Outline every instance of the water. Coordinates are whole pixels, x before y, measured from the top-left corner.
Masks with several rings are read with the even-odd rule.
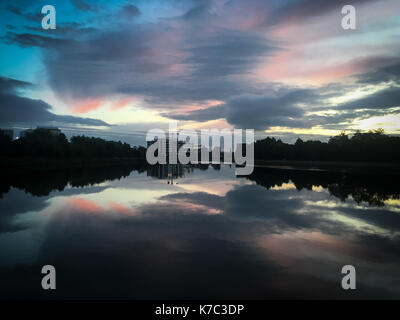
[[[78,170],[4,178],[0,185],[0,298],[118,298],[143,299],[201,298],[214,299],[327,298],[400,298],[400,278],[398,272],[400,265],[400,189],[394,177],[364,174],[349,174],[319,170],[298,170],[294,168],[257,168],[250,177],[235,177],[233,166],[160,168],[128,167]],[[41,290],[41,267],[47,264],[54,265],[57,271],[57,289],[52,291]],[[345,291],[341,286],[341,267],[349,264],[357,269],[357,289]]]

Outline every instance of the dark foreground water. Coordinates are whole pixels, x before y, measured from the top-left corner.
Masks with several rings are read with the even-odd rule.
[[[259,168],[249,177],[235,177],[234,168],[229,166],[193,168],[126,167],[65,171],[61,173],[2,178],[0,187],[0,298],[124,298],[143,299],[198,298],[219,299],[242,298],[247,299],[296,298],[400,298],[400,185],[395,177],[364,174],[349,174],[310,170]],[[41,290],[41,267],[48,264],[54,265],[57,272],[57,289],[52,291]],[[344,291],[341,286],[341,267],[349,264],[356,268],[357,290]]]

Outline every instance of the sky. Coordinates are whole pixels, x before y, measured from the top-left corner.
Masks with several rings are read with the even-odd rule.
[[[356,131],[383,128],[389,134],[400,134],[400,0],[165,0],[93,1],[86,0],[42,1],[15,0],[0,2],[0,127],[19,130],[45,124],[60,127],[69,136],[79,133],[144,145],[147,129],[167,129],[170,120],[177,120],[180,128],[255,129],[257,138],[274,136],[291,143],[298,138],[326,140],[344,130],[350,134]],[[56,29],[43,29],[41,8],[49,3],[56,8]],[[342,28],[342,7],[349,4],[356,8],[356,30]]]

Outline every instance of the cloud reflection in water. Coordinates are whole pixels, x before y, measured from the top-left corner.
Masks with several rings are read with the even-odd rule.
[[[399,242],[400,216],[395,209],[400,191],[397,186],[379,178],[364,179],[354,175],[340,176],[323,172],[311,172],[258,168],[248,179],[234,177],[234,168],[223,166],[217,169],[189,170],[172,185],[137,168],[124,178],[116,181],[110,168],[103,181],[96,179],[94,185],[73,186],[65,176],[66,187],[38,195],[32,185],[11,186],[0,201],[2,215],[0,221],[0,277],[4,284],[0,290],[0,297],[22,298],[26,297],[49,298],[219,298],[369,298],[400,297],[400,284],[397,275],[400,262],[398,250]],[[55,264],[58,274],[58,289],[52,294],[40,290],[40,267],[45,264]],[[340,288],[341,266],[352,263],[357,269],[357,290],[350,293]],[[28,238],[32,245],[25,245]]]

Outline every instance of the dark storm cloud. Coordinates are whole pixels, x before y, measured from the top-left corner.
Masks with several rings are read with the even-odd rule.
[[[307,229],[315,227],[323,223],[324,219],[323,214],[308,215],[296,214],[295,212],[305,206],[301,198],[292,197],[290,201],[287,200],[289,195],[293,194],[293,190],[277,192],[272,191],[266,192],[261,186],[255,185],[239,186],[226,194],[226,213],[230,216],[240,219],[259,219],[271,226],[271,230],[282,232],[289,229]]]
[[[91,27],[85,27],[85,25],[81,23],[75,22],[59,22],[61,23],[57,23],[57,27],[54,31],[53,29],[51,33],[59,36],[64,36],[72,37],[81,36],[84,34],[92,33],[92,32],[96,31],[96,29]],[[44,34],[48,33],[48,30],[44,29],[41,27],[25,26],[25,29],[35,32],[43,33]],[[16,41],[15,37],[10,36],[9,41]],[[38,40],[37,44],[41,43]]]
[[[40,23],[43,17],[43,16],[41,13],[41,7],[37,7],[37,9],[35,13],[31,12],[26,12],[20,7],[12,5],[8,5],[8,10],[14,14],[18,16],[24,17],[27,20],[31,22],[33,22]],[[21,4],[22,7],[26,8],[26,4]]]
[[[394,233],[400,231],[399,217],[397,212],[389,211],[384,208],[380,209],[376,209],[366,210],[364,208],[356,207],[357,208],[350,207],[341,209],[344,215],[353,218],[359,219],[364,221],[372,225],[389,230]]]
[[[199,32],[199,27],[189,15],[184,19],[163,20],[152,24],[132,24],[125,28],[113,31],[105,29],[100,32],[87,33],[84,37],[75,32],[73,39],[69,37],[71,33],[64,33],[63,39],[27,33],[7,33],[5,39],[8,43],[17,44],[24,47],[34,46],[53,51],[45,54],[45,62],[50,84],[55,91],[60,94],[73,92],[79,96],[93,96],[122,93],[142,95],[152,105],[162,102],[202,101],[212,99],[225,99],[242,89],[252,94],[251,85],[240,79],[229,79],[230,76],[247,74],[261,59],[266,58],[278,50],[278,46],[261,33],[249,31],[234,31],[216,26],[219,19],[206,11],[200,23],[214,29],[214,31],[204,30]],[[139,9],[133,5],[127,5],[121,8],[123,13],[134,15],[140,14]],[[184,70],[184,74],[174,75],[175,70]]]
[[[226,108],[223,104],[223,106],[219,106],[211,107],[204,109],[195,110],[185,114],[173,113],[162,113],[161,115],[168,118],[179,120],[186,120],[201,121],[206,121],[218,119],[223,118],[226,116]]]
[[[116,219],[108,218],[104,215],[94,216],[80,210],[75,214],[67,210],[62,210],[46,227],[43,243],[37,255],[37,263],[52,261],[54,265],[63,266],[61,271],[63,275],[57,297],[72,298],[86,298],[95,296],[99,298],[202,298],[206,297],[211,298],[223,297],[228,298],[252,297],[261,296],[265,290],[265,286],[270,284],[279,269],[261,250],[236,240],[236,238],[226,240],[221,237],[241,229],[241,223],[231,226],[228,221],[215,217],[207,217],[200,219],[196,216],[182,217],[177,221],[175,215],[161,214],[155,219],[151,218],[124,217]],[[20,282],[10,281],[16,279],[3,268],[0,272],[2,279],[8,279],[1,289],[7,288],[7,297],[21,294],[21,290],[13,290]],[[70,228],[72,223],[79,221],[80,228]],[[42,297],[44,290],[39,290],[33,296]],[[93,279],[102,279],[102,286],[98,286]],[[68,238],[62,236],[67,229],[71,231]],[[86,270],[93,270],[89,278]],[[63,255],[56,253],[62,251]],[[179,246],[170,245],[175,243]]]
[[[22,15],[22,11],[21,9],[17,7],[12,5],[8,5],[8,10],[16,15],[20,16]]]
[[[227,113],[226,117],[227,121],[237,127],[244,128],[264,129],[270,126],[302,126],[306,125],[301,120],[305,112],[298,104],[308,100],[314,94],[309,90],[295,90],[282,96],[243,95],[231,98],[226,103]]]
[[[326,194],[320,193],[314,193],[298,195],[299,190],[272,190],[266,191],[261,185],[242,185],[228,191],[224,197],[203,192],[185,193],[176,193],[160,197],[158,200],[166,201],[162,205],[146,204],[137,208],[143,216],[161,216],[165,217],[169,215],[172,217],[178,214],[183,216],[188,214],[188,204],[199,205],[203,207],[193,206],[189,206],[191,214],[202,216],[208,215],[211,209],[217,209],[224,213],[223,218],[229,220],[233,223],[237,223],[237,221],[246,221],[253,230],[259,232],[258,226],[262,225],[272,232],[276,232],[280,233],[289,230],[297,230],[318,228],[330,233],[335,233],[335,228],[345,229],[349,227],[339,221],[327,226],[328,212],[322,209],[320,213],[306,214],[299,214],[296,212],[306,207],[306,200],[317,201],[326,199]]]
[[[32,99],[20,96],[16,94],[17,90],[31,86],[31,83],[8,78],[0,77],[0,123],[7,124],[22,123],[41,124],[56,121],[54,122],[86,125],[99,126],[108,126],[108,124],[103,121],[95,119],[77,117],[66,115],[56,115],[51,112],[52,107],[44,101]]]
[[[225,100],[238,92],[243,91],[252,93],[256,93],[258,90],[248,83],[239,80],[235,81],[222,78],[204,78],[195,80],[193,77],[182,77],[180,78],[174,78],[164,82],[157,82],[152,81],[149,83],[138,81],[130,81],[125,84],[121,84],[117,91],[127,94],[132,94],[145,95],[144,101],[150,106],[160,106],[166,109],[172,109],[179,108],[181,103],[189,102],[200,102],[210,100]],[[167,116],[173,118],[173,114]]]
[[[268,27],[280,24],[285,24],[289,23],[300,24],[305,22],[310,19],[316,18],[333,12],[341,14],[341,10],[344,5],[351,5],[355,6],[369,3],[375,0],[355,0],[350,3],[346,0],[321,0],[317,1],[313,0],[291,0],[287,1],[277,0],[248,0],[244,1],[240,0],[230,0],[225,3],[225,7],[227,10],[234,8],[238,9],[238,12],[244,15],[249,14],[249,12],[255,14],[252,10],[256,10],[257,27]],[[204,16],[207,9],[207,5],[200,5],[188,11],[185,17],[193,19]]]
[[[329,120],[333,120],[334,117],[314,116],[305,117],[305,111],[299,105],[302,103],[310,103],[313,101],[317,102],[321,98],[314,90],[302,89],[283,89],[284,93],[268,96],[251,94],[236,96],[227,99],[226,103],[208,108],[195,110],[185,113],[162,113],[162,116],[173,119],[180,120],[205,121],[214,120],[222,118],[226,118],[229,123],[234,125],[238,128],[252,128],[256,130],[261,130],[273,126],[302,127],[300,128],[310,127],[316,124]],[[336,120],[343,120],[344,114],[341,119],[336,116]]]
[[[380,68],[378,68],[372,72],[367,72],[369,73],[362,74],[357,77],[359,83],[372,84],[374,84],[384,82],[389,82],[391,81],[399,83],[400,81],[400,61],[396,58],[396,62],[392,63]]]
[[[24,14],[24,16],[28,21],[36,23],[41,23],[42,19],[43,19],[44,15],[39,12],[41,11],[34,13],[27,12],[29,13]]]
[[[353,115],[358,114],[359,117],[365,117],[389,114],[391,111],[386,109],[400,106],[400,64],[397,59],[382,59],[374,58],[364,62],[379,65],[386,61],[384,66],[377,67],[373,72],[367,72],[356,76],[357,84],[360,85],[385,85],[384,88],[366,96],[335,106],[335,109],[342,112],[339,114],[332,117],[347,119],[352,119],[350,111],[355,113]],[[360,112],[354,111],[357,109],[370,109]]]
[[[52,108],[49,104],[41,100],[36,100],[15,95],[9,94],[0,94],[0,123],[10,124],[17,123],[25,123],[40,124],[50,122],[54,122],[86,125],[97,126],[109,126],[105,121],[88,118],[84,118],[66,115],[56,115],[51,112]]]
[[[58,44],[60,49],[59,58],[48,62],[47,67],[52,87],[58,92],[71,91],[83,95],[90,94],[119,93],[145,95],[150,103],[197,101],[216,99],[225,99],[241,89],[252,91],[248,84],[233,80],[215,77],[210,78],[212,72],[219,71],[221,75],[240,72],[253,61],[244,57],[241,62],[236,52],[230,60],[228,47],[232,44],[228,39],[220,44],[228,51],[226,61],[222,61],[223,51],[220,59],[215,58],[218,50],[214,47],[209,47],[210,53],[206,54],[207,49],[202,47],[202,58],[198,55],[187,60],[189,67],[194,72],[189,76],[184,76],[177,77],[166,74],[171,66],[177,63],[174,57],[166,59],[153,50],[151,40],[154,36],[163,37],[165,34],[154,34],[152,30],[145,30],[141,33],[129,31],[114,33],[104,33],[98,37],[84,43],[79,42],[64,44]],[[248,51],[254,50],[253,58],[257,51],[255,43],[252,49],[248,40],[242,37],[243,43],[237,41],[238,45],[248,46]],[[39,45],[43,44],[43,39],[35,37]],[[215,56],[213,67],[207,63],[212,61]],[[24,37],[19,43],[27,42]],[[49,39],[47,43],[54,41]]]
[[[21,190],[11,189],[7,194],[1,197],[0,206],[0,233],[10,232],[14,232],[22,230],[28,228],[28,223],[23,223],[17,220],[15,216],[31,211],[39,211],[45,208],[49,204],[45,201],[49,199],[46,197],[32,197],[27,194]]]
[[[390,87],[380,90],[376,92],[365,97],[342,104],[338,106],[338,109],[386,109],[400,106],[400,87],[396,86],[390,86]]]
[[[196,38],[191,44],[191,48],[188,50],[190,54],[186,61],[193,69],[194,74],[203,77],[219,77],[229,75],[248,73],[258,63],[260,58],[267,58],[280,48],[269,41],[257,34],[235,30],[236,31],[220,31],[217,35],[204,38]]]
[[[152,73],[156,74],[168,68],[170,61],[162,61],[156,58],[152,59],[152,46],[151,42],[152,32],[144,30],[133,32],[128,30],[117,32],[104,32],[91,38],[87,41],[76,41],[68,39],[54,39],[35,37],[36,45],[48,46],[58,54],[54,59],[49,59],[46,65],[51,85],[57,93],[73,92],[80,97],[90,95],[95,96],[121,92],[118,88],[129,83],[134,83],[133,92],[141,92],[146,89],[151,91],[154,84]],[[51,45],[52,41],[56,41],[56,46]],[[24,38],[31,39],[28,35]],[[25,39],[17,39],[21,42]]]
[[[93,5],[88,3],[84,0],[72,0],[72,2],[77,9],[81,11],[89,11],[96,12],[98,9],[96,5]]]
[[[1,77],[0,75],[0,93],[4,94],[5,93],[16,93],[19,89],[23,89],[27,88],[32,87],[32,84],[28,82],[17,80],[16,79]]]
[[[333,117],[305,117],[303,109],[298,104],[316,105],[324,94],[325,89],[315,90],[294,90],[286,89],[287,93],[276,96],[267,96],[256,94],[261,91],[257,86],[238,80],[221,77],[243,72],[253,64],[255,59],[263,54],[271,53],[276,49],[270,44],[261,44],[257,36],[247,39],[244,35],[226,36],[221,38],[201,39],[188,43],[194,46],[187,50],[191,55],[184,61],[193,71],[190,76],[173,77],[163,74],[169,67],[169,63],[177,61],[160,60],[158,55],[153,52],[151,39],[155,36],[160,37],[168,34],[149,28],[140,33],[132,30],[106,33],[90,38],[88,42],[30,34],[7,33],[6,38],[8,42],[17,43],[22,46],[36,46],[58,52],[56,58],[48,60],[46,65],[52,87],[59,92],[70,92],[93,95],[119,93],[143,95],[148,103],[154,106],[160,106],[188,101],[201,101],[214,99],[225,101],[222,105],[185,113],[173,112],[163,112],[163,116],[179,120],[206,121],[225,117],[229,123],[241,128],[265,129],[271,126],[279,126],[309,128],[313,125],[327,123]],[[368,109],[389,108],[395,106],[399,98],[399,90],[395,86],[368,97],[338,106],[338,109]],[[379,69],[380,79],[395,79],[398,73],[396,67]],[[359,75],[359,82],[371,80],[372,74]],[[239,90],[248,94],[234,96]],[[75,24],[69,28],[79,28]],[[347,114],[346,119],[352,116]]]
[[[188,202],[199,205],[203,205],[207,207],[222,210],[225,208],[225,198],[221,196],[208,193],[204,192],[195,192],[191,193],[175,193],[160,197],[159,200],[173,201],[182,202]]]
[[[204,2],[190,9],[184,14],[182,18],[188,20],[196,20],[210,15],[209,12],[211,1],[204,1]]]
[[[398,240],[363,231],[356,225],[345,225],[337,219],[324,219],[324,215],[341,213],[340,209],[319,208],[311,212],[312,206],[307,205],[306,200],[315,201],[328,196],[318,193],[292,190],[274,191],[253,185],[237,187],[222,198],[226,203],[226,214],[208,215],[206,207],[187,215],[188,207],[170,206],[163,210],[164,202],[156,202],[137,208],[143,215],[121,215],[105,209],[94,214],[81,207],[62,206],[46,223],[41,231],[40,245],[33,258],[29,256],[13,268],[0,267],[0,278],[4,280],[1,287],[0,296],[5,298],[24,297],[49,298],[40,286],[35,285],[42,265],[51,263],[60,267],[60,286],[55,292],[57,298],[134,298],[138,299],[193,298],[224,298],[229,299],[290,297],[294,298],[315,297],[346,297],[334,276],[338,266],[350,261],[358,261],[361,266],[368,266],[366,277],[361,277],[360,296],[370,298],[382,293],[383,288],[393,288],[390,297],[398,296],[398,283],[393,284],[398,266]],[[219,201],[210,195],[199,194],[201,201],[192,200],[194,204],[212,199]],[[191,201],[189,194],[177,194],[175,200]],[[374,281],[373,291],[366,291],[368,281]],[[305,286],[312,288],[311,292],[302,290]],[[340,238],[332,238],[328,234],[337,234]],[[384,278],[374,278],[374,274],[380,276],[384,274]],[[102,279],[101,287],[95,279]],[[382,262],[389,262],[384,266],[378,264]],[[274,242],[277,237],[283,241]],[[310,270],[315,272],[310,278]]]
[[[23,47],[39,47],[45,49],[52,49],[63,50],[73,45],[75,41],[71,39],[58,38],[40,35],[28,33],[22,33],[22,34],[9,31],[6,33],[5,37],[1,38],[3,40],[8,44],[17,44]]]
[[[124,6],[123,6],[121,10],[121,14],[125,17],[128,18],[133,18],[138,16],[142,14],[141,13],[138,7],[132,4],[128,4]]]
[[[387,114],[394,113],[389,110],[378,110],[374,109],[366,110],[354,110],[348,109],[350,110],[341,110],[334,115],[330,115],[320,116],[314,115],[307,117],[307,119],[320,124],[327,128],[336,128],[340,129],[340,123],[346,123],[354,119],[361,119],[368,118],[374,116],[382,116]]]
[[[212,1],[175,2],[179,8],[187,8],[183,14],[149,23],[138,24],[136,19],[122,19],[122,28],[104,28],[100,31],[94,28],[88,28],[80,21],[60,24],[51,37],[44,34],[7,32],[3,40],[10,44],[17,44],[23,47],[38,47],[44,49],[44,63],[51,88],[61,97],[68,96],[97,98],[122,94],[138,96],[148,108],[158,108],[164,117],[181,120],[205,121],[224,118],[231,124],[237,127],[261,130],[274,126],[305,128],[318,124],[327,124],[333,117],[306,116],[303,106],[316,111],[330,107],[321,103],[327,88],[321,88],[297,91],[287,87],[285,92],[270,96],[267,92],[273,90],[274,83],[260,83],[246,77],[252,73],[260,62],[265,63],[272,56],[282,50],[285,44],[270,40],[262,28],[280,22],[307,19],[340,9],[346,1],[291,1],[283,4],[279,1],[266,2],[255,0],[250,2],[230,1],[223,5],[223,10],[218,13],[214,10]],[[398,96],[394,89],[376,95],[373,101],[360,101],[350,105],[337,106],[342,110],[358,109],[358,104],[371,103],[366,109],[389,108]],[[247,14],[255,8],[260,16],[265,15],[266,20],[255,28],[236,28],[235,23],[240,23],[241,14]],[[359,75],[359,83],[381,79],[397,79],[396,68],[382,68],[378,74]],[[124,4],[114,12],[117,21],[120,16],[133,17],[141,16],[141,10],[133,4]],[[179,109],[188,104],[206,104],[207,100],[220,100],[222,105],[186,112]],[[79,11],[91,11],[99,9],[87,1],[77,0],[72,2]],[[391,61],[375,56],[373,63],[378,66]],[[349,119],[349,114],[342,113],[335,116],[338,121]],[[335,93],[349,91],[341,84]],[[31,31],[42,32],[39,27],[27,27]],[[233,20],[225,20],[225,11]],[[355,1],[360,4],[368,1]]]
[[[289,1],[284,3],[275,13],[275,15],[271,15],[269,22],[270,24],[272,20],[275,23],[284,23],[290,20],[291,22],[302,21],[316,17],[319,17],[332,12],[336,12],[340,15],[342,7],[349,4],[355,6],[365,4],[376,0],[355,0],[350,2],[347,0],[317,0],[319,1],[311,0],[300,0],[298,1]]]

